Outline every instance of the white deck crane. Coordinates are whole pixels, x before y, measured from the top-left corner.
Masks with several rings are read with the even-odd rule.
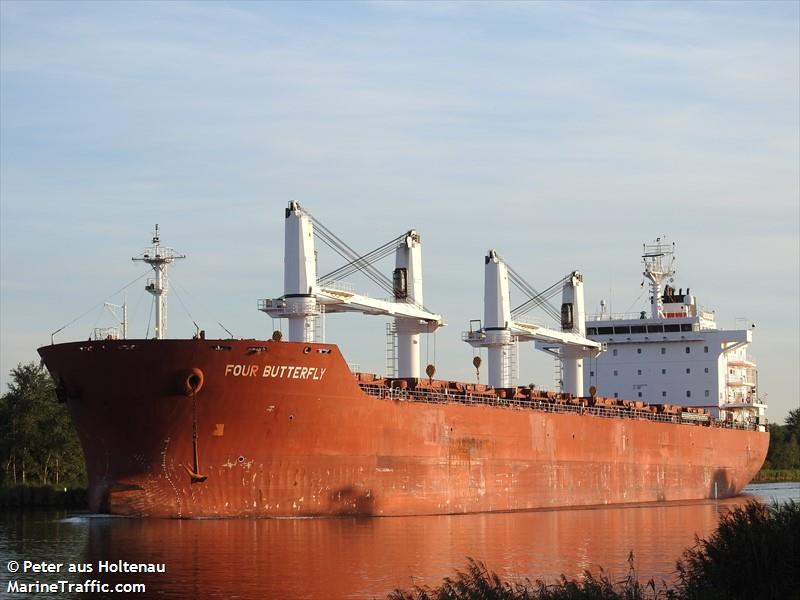
[[[517,341],[533,341],[561,348],[561,358],[564,368],[564,391],[579,396],[583,396],[583,358],[590,355],[595,356],[602,351],[601,344],[585,337],[585,322],[582,275],[576,270],[540,294],[511,269],[495,250],[489,250],[485,258],[484,321],[482,327],[464,333],[463,339],[475,347],[488,347],[488,384],[499,389],[511,387],[510,370],[508,366],[511,346]],[[553,308],[553,316],[559,316],[562,327],[560,331],[542,327],[537,324],[520,320],[520,316],[534,306],[549,306],[546,302],[546,293],[557,293],[559,285],[562,289],[562,307],[559,315]],[[529,300],[512,310],[509,291],[509,269],[512,274],[512,281],[524,289],[530,296]]]
[[[364,256],[360,256],[314,218],[296,202],[290,202],[286,210],[284,271],[284,295],[279,298],[259,300],[259,309],[275,318],[287,318],[289,322],[288,341],[314,341],[314,321],[321,313],[350,312],[394,317],[398,338],[398,377],[420,378],[420,333],[432,332],[443,325],[442,317],[427,310],[423,305],[421,247],[421,238],[415,230],[411,230]],[[380,300],[338,288],[334,280],[359,270],[393,295],[394,301]],[[328,245],[350,261],[346,265],[318,279],[316,269],[314,237],[315,233]],[[396,266],[392,281],[375,270],[372,263],[386,256],[395,251]]]

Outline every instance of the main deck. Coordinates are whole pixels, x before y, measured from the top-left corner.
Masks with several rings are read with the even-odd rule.
[[[503,407],[520,410],[587,415],[615,419],[638,419],[663,423],[688,424],[700,426],[757,431],[758,425],[729,420],[714,419],[706,409],[668,404],[648,404],[644,402],[598,396],[580,397],[569,394],[528,387],[518,387],[498,389],[482,384],[473,384],[447,380],[386,378],[368,373],[354,373],[359,387],[367,395],[381,399],[438,404],[456,403],[468,405],[481,405]]]

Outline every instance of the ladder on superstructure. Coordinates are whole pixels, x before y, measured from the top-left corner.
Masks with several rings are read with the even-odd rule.
[[[554,387],[557,392],[562,392],[563,382],[563,367],[560,355],[554,355]]]
[[[519,340],[516,336],[513,339],[513,343],[508,348],[508,355],[503,366],[505,375],[512,386],[515,386],[517,382],[519,371]]]
[[[390,378],[397,377],[398,353],[398,343],[396,326],[395,322],[390,322],[386,324],[386,376]]]
[[[318,307],[319,314],[314,317],[314,341],[318,343],[325,343],[325,306],[321,303]]]

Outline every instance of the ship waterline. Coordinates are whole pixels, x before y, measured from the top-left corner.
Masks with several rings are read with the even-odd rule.
[[[549,411],[531,401],[489,402],[506,395],[506,390],[487,390],[484,401],[435,400],[436,393],[373,394],[350,370],[336,345],[277,341],[194,339],[190,340],[102,340],[45,346],[39,350],[71,412],[84,449],[90,481],[90,509],[115,514],[175,518],[450,514],[736,496],[752,478],[766,457],[769,435],[754,428],[730,428],[712,420],[674,423],[636,415],[600,416],[582,408],[596,399],[578,401],[582,410]],[[398,388],[410,382],[397,380]]]

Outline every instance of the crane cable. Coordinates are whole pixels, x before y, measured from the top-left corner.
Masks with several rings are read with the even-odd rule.
[[[345,277],[360,271],[394,298],[394,285],[392,281],[378,270],[374,268],[373,263],[390,255],[409,234],[405,233],[366,254],[361,256],[338,236],[307,211],[304,208],[304,213],[310,218],[314,226],[314,233],[319,239],[343,258],[349,262],[345,265],[317,279],[324,284],[329,283],[334,279]],[[409,303],[429,313],[433,312],[409,296]]]
[[[569,279],[570,275],[564,277],[540,293],[532,286],[516,271],[506,262],[506,266],[509,273],[509,279],[522,291],[529,296],[528,300],[511,310],[512,316],[516,318],[528,312],[534,308],[540,307],[553,319],[560,321],[560,312],[548,301],[556,296],[565,282]]]
[[[394,239],[364,255],[351,260],[346,264],[339,268],[324,275],[319,278],[320,282],[328,283],[340,278],[344,278],[364,268],[367,264],[371,265],[376,262],[392,254],[396,249],[399,243],[406,236],[404,235]]]
[[[347,260],[357,264],[357,269],[362,271],[363,273],[387,292],[393,293],[393,287],[391,281],[384,275],[379,272],[371,265],[367,263],[363,264],[359,262],[359,255],[348,245],[309,213],[305,213],[308,215],[315,227],[315,232],[322,241],[338,254]]]

